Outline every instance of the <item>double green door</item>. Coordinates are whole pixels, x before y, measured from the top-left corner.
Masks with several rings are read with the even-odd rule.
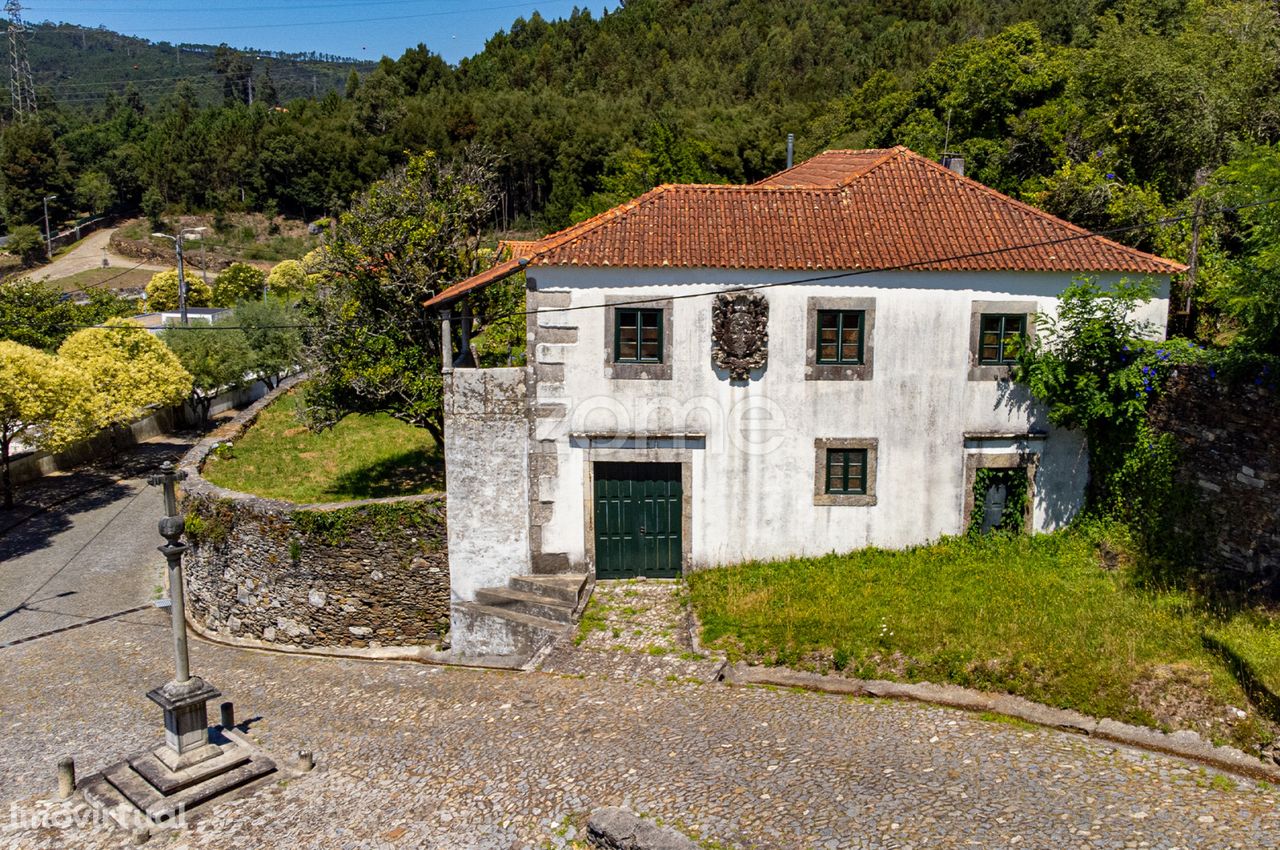
[[[639,463],[595,462],[594,467],[595,554],[597,579],[612,579],[638,577],[671,578],[682,575],[682,479],[680,463]]]

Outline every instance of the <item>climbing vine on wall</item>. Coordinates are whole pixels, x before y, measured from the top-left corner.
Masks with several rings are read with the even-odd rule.
[[[1023,532],[1029,496],[1028,480],[1025,468],[1004,469],[980,468],[976,470],[973,490],[973,507],[968,533],[981,534],[984,524],[987,495],[994,486],[1002,483],[1006,488],[1006,496],[998,527],[1000,531],[1018,534]]]

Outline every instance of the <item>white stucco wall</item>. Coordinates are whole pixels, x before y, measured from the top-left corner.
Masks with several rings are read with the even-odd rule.
[[[525,368],[502,368],[460,370],[444,377],[444,397],[446,417],[445,446],[449,565],[451,597],[455,600],[472,601],[478,588],[505,586],[509,578],[529,572],[529,548],[527,459],[529,426]]]
[[[538,438],[556,438],[557,475],[539,482],[541,500],[553,503],[550,521],[542,529],[543,550],[566,552],[573,564],[589,564],[584,481],[590,447],[628,448],[635,444],[587,439],[585,433],[705,432],[706,441],[690,445],[692,529],[691,568],[756,558],[844,551],[866,546],[903,547],[961,531],[966,451],[1039,452],[1034,518],[1036,530],[1054,529],[1069,520],[1080,504],[1088,472],[1084,448],[1077,434],[1052,430],[1022,389],[992,381],[969,381],[971,306],[976,301],[1034,301],[1039,311],[1051,313],[1072,276],[1059,274],[887,272],[762,290],[770,304],[768,365],[745,385],[715,371],[710,357],[713,294],[725,288],[788,281],[822,273],[558,268],[532,271],[538,292],[569,292],[571,309],[539,320],[541,324],[577,329],[576,343],[538,344],[533,353],[538,363],[564,363],[564,382],[536,384],[537,400],[567,404],[569,415],[562,424],[540,423]],[[812,296],[875,298],[873,375],[870,380],[805,380],[807,307]],[[606,355],[606,298],[673,298],[672,380],[611,379]],[[873,438],[879,440],[875,506],[814,506],[815,438]],[[1048,439],[965,444],[965,432],[1022,432],[1050,430]],[[1140,314],[1162,333],[1166,322],[1168,282],[1163,280],[1157,297]]]

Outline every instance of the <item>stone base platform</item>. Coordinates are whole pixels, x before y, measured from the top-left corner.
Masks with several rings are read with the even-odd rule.
[[[86,778],[79,786],[85,800],[106,813],[127,829],[184,819],[196,807],[235,790],[245,790],[278,772],[276,762],[246,741],[233,739],[224,744],[212,744],[202,747],[204,758],[196,763],[173,764],[167,747],[139,753]]]

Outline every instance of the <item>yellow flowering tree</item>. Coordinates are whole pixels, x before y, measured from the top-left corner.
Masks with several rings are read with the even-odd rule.
[[[146,301],[148,309],[156,312],[176,310],[179,306],[179,283],[176,269],[156,273],[148,283],[146,289]],[[203,281],[198,274],[194,275],[184,270],[184,277],[187,287],[187,307],[207,307],[211,305],[213,296],[212,288]]]
[[[60,358],[12,341],[0,341],[0,463],[3,467],[2,478],[3,506],[10,509],[13,505],[13,488],[10,470],[11,453],[18,442],[28,447],[56,451],[93,432],[93,418],[89,409],[89,384],[83,374]]]
[[[308,276],[301,262],[296,260],[284,260],[275,266],[267,276],[266,281],[267,288],[271,294],[285,298],[292,298],[301,294],[308,285]]]
[[[149,407],[180,404],[192,390],[193,379],[176,356],[161,340],[149,333],[138,324],[125,319],[110,319],[102,326],[80,330],[68,338],[58,350],[59,357],[85,374],[90,381],[89,404],[95,425],[108,430],[114,440],[116,428],[141,418]]]

